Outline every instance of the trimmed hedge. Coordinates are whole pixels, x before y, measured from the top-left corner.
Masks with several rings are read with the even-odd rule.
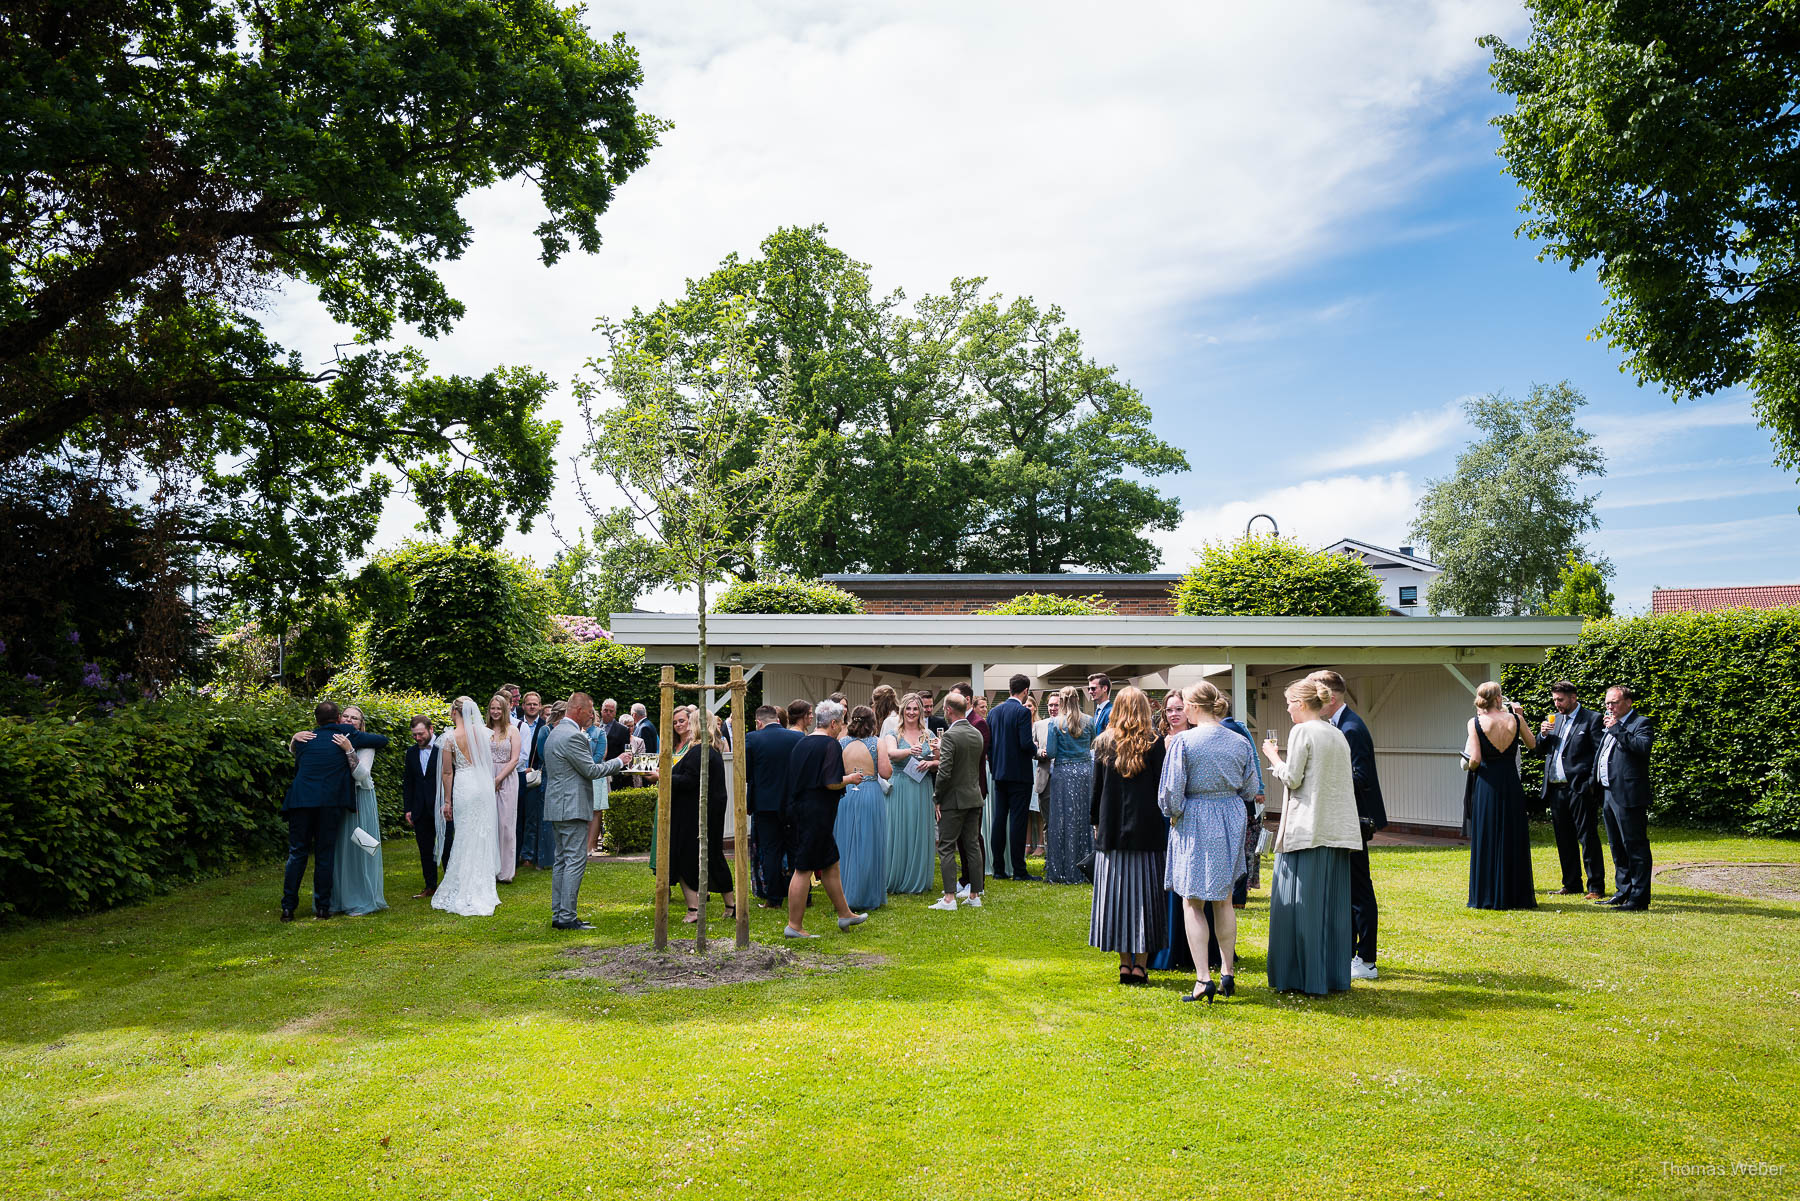
[[[0,918],[88,912],[144,899],[169,888],[279,853],[285,845],[285,825],[279,810],[293,771],[285,739],[292,730],[311,726],[309,705],[273,696],[232,703],[192,697],[128,705],[102,720],[0,718],[0,834]]]
[[[1800,607],[1765,611],[1740,609],[1709,613],[1679,613],[1587,623],[1577,646],[1551,650],[1544,664],[1505,667],[1506,692],[1537,716],[1550,711],[1549,685],[1564,677],[1575,683],[1584,704],[1598,710],[1606,688],[1619,683],[1634,689],[1637,707],[1656,722],[1657,738],[1652,754],[1653,816],[1658,821],[1738,830],[1757,835],[1800,836]],[[1525,756],[1530,786],[1541,779],[1541,758]]]
[[[613,789],[609,796],[609,807],[602,816],[606,845],[611,854],[636,854],[650,850],[655,823],[657,792],[655,787]]]
[[[1017,595],[1006,601],[975,610],[973,615],[1024,615],[1067,616],[1114,615],[1117,606],[1098,593],[1081,596],[1039,593],[1026,593]]]
[[[728,587],[709,607],[715,613],[784,614],[859,614],[865,610],[861,599],[849,592],[821,581],[770,578],[737,582]]]
[[[1176,614],[1195,616],[1382,616],[1388,612],[1380,580],[1358,557],[1310,550],[1292,539],[1277,537],[1246,537],[1230,543],[1209,543],[1202,548],[1199,561],[1173,589]]]

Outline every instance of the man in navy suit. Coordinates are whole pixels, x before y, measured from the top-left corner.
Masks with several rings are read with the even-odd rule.
[[[1649,908],[1652,860],[1647,831],[1647,816],[1652,794],[1648,764],[1656,733],[1652,721],[1634,709],[1634,695],[1628,687],[1615,685],[1606,692],[1603,737],[1595,768],[1596,780],[1604,792],[1605,822],[1614,861],[1616,892],[1597,904],[1625,910],[1641,911]]]
[[[314,859],[313,894],[315,917],[321,920],[329,918],[331,890],[334,876],[336,836],[343,812],[356,807],[351,764],[347,751],[369,747],[378,749],[387,745],[386,736],[361,731],[341,722],[338,704],[322,700],[315,708],[316,727],[312,739],[293,743],[297,773],[287,792],[283,808],[289,823],[289,850],[284,879],[281,921],[292,921],[297,904],[299,888],[309,856]]]
[[[791,874],[784,870],[785,849],[782,831],[782,807],[791,753],[805,735],[797,728],[812,710],[809,701],[795,700],[788,705],[788,723],[784,726],[780,709],[764,704],[755,711],[756,729],[745,736],[746,769],[755,887],[763,908],[779,908],[786,904]]]
[[[1112,693],[1110,677],[1105,673],[1094,673],[1088,677],[1088,692],[1090,701],[1094,706],[1093,736],[1097,737],[1107,729],[1112,711]]]
[[[439,867],[436,851],[437,814],[436,809],[439,767],[439,749],[435,744],[433,723],[426,715],[412,717],[410,729],[415,744],[407,750],[403,770],[403,820],[413,831],[420,856],[424,887],[413,899],[426,899],[432,896],[437,885]],[[447,831],[445,850],[446,857],[449,849],[449,835]]]
[[[1552,702],[1557,712],[1544,720],[1535,750],[1545,758],[1542,798],[1551,813],[1561,867],[1561,887],[1556,895],[1580,895],[1583,891],[1583,866],[1586,870],[1588,900],[1601,900],[1604,871],[1594,774],[1601,733],[1599,716],[1579,704],[1576,686],[1565,679],[1552,686]]]
[[[1352,979],[1378,979],[1377,967],[1378,902],[1372,883],[1368,846],[1373,834],[1387,825],[1387,817],[1378,777],[1372,735],[1363,719],[1346,705],[1347,685],[1339,672],[1321,669],[1308,678],[1324,683],[1331,691],[1332,701],[1323,714],[1344,736],[1350,748],[1354,794],[1359,816],[1362,848],[1351,852],[1351,919],[1353,942]]]
[[[990,710],[987,718],[995,792],[992,836],[994,848],[1006,847],[1009,857],[1005,866],[1010,866],[1012,880],[1038,880],[1028,873],[1025,858],[1030,800],[1035,776],[1036,749],[1031,714],[1022,701],[1030,686],[1029,677],[1017,673],[1009,679],[1009,697]]]

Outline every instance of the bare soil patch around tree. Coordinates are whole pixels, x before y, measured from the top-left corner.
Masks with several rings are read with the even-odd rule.
[[[671,988],[705,989],[732,984],[760,982],[798,976],[874,968],[886,962],[883,956],[867,953],[823,954],[797,951],[788,947],[754,944],[739,951],[727,940],[709,943],[704,956],[696,952],[691,942],[672,943],[665,952],[648,945],[572,948],[564,953],[577,964],[557,974],[564,979],[598,979],[614,984],[620,992],[630,995]]]
[[[1654,873],[1662,882],[1688,888],[1749,898],[1800,902],[1800,863],[1754,863],[1708,862],[1703,863],[1671,864]]]

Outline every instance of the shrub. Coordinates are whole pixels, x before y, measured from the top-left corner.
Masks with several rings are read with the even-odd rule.
[[[606,845],[612,854],[637,854],[650,850],[656,819],[657,789],[653,787],[612,789],[603,819]]]
[[[1800,608],[1763,611],[1739,609],[1712,613],[1684,613],[1587,623],[1576,646],[1552,649],[1543,664],[1505,667],[1506,691],[1535,713],[1549,712],[1549,685],[1564,677],[1577,684],[1584,704],[1597,710],[1606,687],[1625,683],[1637,694],[1636,706],[1656,722],[1657,737],[1652,755],[1653,815],[1659,821],[1738,829],[1758,835],[1800,835]],[[1541,760],[1527,755],[1530,788],[1541,778]]]
[[[861,599],[844,590],[820,581],[772,578],[737,582],[726,589],[711,606],[711,611],[717,613],[795,614],[855,614],[864,612]]]
[[[1614,598],[1606,586],[1606,575],[1611,567],[1582,562],[1571,550],[1559,575],[1558,588],[1547,598],[1544,608],[1545,614],[1559,616],[1580,616],[1594,620],[1612,617]]]
[[[372,562],[355,584],[358,598],[371,616],[367,636],[369,682],[380,688],[409,688],[447,697],[463,693],[484,699],[503,682],[515,678],[520,655],[547,642],[554,592],[532,564],[500,551],[467,544],[411,543]]]
[[[143,899],[170,887],[277,853],[285,846],[285,824],[279,811],[293,772],[285,736],[311,724],[309,707],[278,693],[226,702],[191,696],[126,705],[102,720],[0,718],[0,775],[8,784],[0,794],[0,917],[51,915],[92,911]]]
[[[1210,616],[1380,616],[1388,613],[1379,579],[1357,557],[1309,550],[1289,538],[1247,537],[1232,543],[1210,543],[1202,549],[1199,563],[1174,587],[1178,615]]]
[[[1010,600],[976,610],[974,615],[1023,615],[1068,616],[1110,615],[1116,613],[1116,606],[1100,594],[1076,596],[1036,593],[1027,593],[1014,596]]]

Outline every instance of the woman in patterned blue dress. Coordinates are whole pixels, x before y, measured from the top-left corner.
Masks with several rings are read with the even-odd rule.
[[[1079,692],[1072,686],[1063,688],[1059,695],[1059,716],[1049,727],[1046,751],[1052,762],[1050,785],[1046,799],[1046,849],[1044,879],[1053,883],[1087,883],[1078,865],[1094,848],[1093,829],[1089,821],[1093,766],[1091,748],[1096,723],[1082,710]]]
[[[1191,728],[1170,740],[1159,793],[1159,805],[1170,821],[1164,885],[1183,897],[1189,946],[1196,965],[1196,987],[1185,999],[1212,999],[1217,992],[1229,996],[1235,992],[1236,911],[1227,903],[1242,868],[1247,806],[1257,792],[1257,773],[1248,741],[1219,723],[1229,706],[1214,685],[1202,680],[1184,691],[1185,713]],[[1202,902],[1226,902],[1213,906],[1221,958],[1220,984],[1213,983],[1205,952],[1210,931]]]
[[[874,712],[868,705],[852,709],[846,737],[840,739],[846,773],[862,773],[862,781],[846,788],[839,804],[832,834],[839,848],[841,881],[846,902],[853,910],[866,911],[885,905],[888,880],[887,858],[888,818],[886,803],[877,775],[891,778],[892,766],[875,736]]]

